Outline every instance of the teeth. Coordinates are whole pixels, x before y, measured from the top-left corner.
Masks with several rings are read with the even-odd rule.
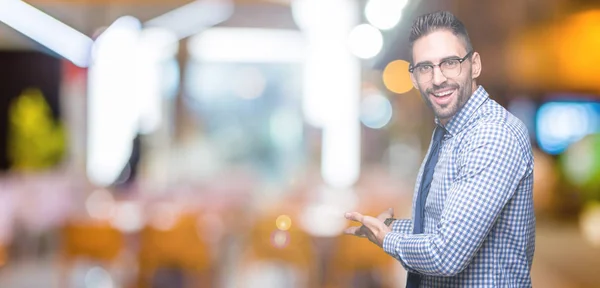
[[[447,96],[453,93],[453,90],[449,91],[440,93],[434,93],[434,96],[439,97]]]

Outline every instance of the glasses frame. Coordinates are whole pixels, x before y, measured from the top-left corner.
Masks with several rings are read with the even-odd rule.
[[[461,68],[461,72],[456,76],[459,76],[462,72],[462,68],[461,66],[463,62],[464,62],[472,56],[474,52],[472,49],[471,51],[467,53],[464,57],[460,58],[452,58],[444,60],[437,64],[430,63],[426,64],[419,64],[415,66],[411,65],[409,65],[409,67],[408,71],[412,74],[416,67],[417,68],[423,66],[432,66],[432,77],[433,75],[433,71],[435,67],[439,67],[440,68],[440,72],[446,77],[446,76],[442,70],[441,65],[446,62],[452,60],[457,60],[459,63],[459,67]],[[431,78],[430,80],[421,82],[419,83],[425,83],[431,81]]]

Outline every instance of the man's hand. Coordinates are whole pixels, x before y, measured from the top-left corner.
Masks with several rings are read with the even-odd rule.
[[[390,208],[386,211],[380,214],[377,218],[369,216],[363,215],[357,212],[346,213],[345,217],[350,220],[359,222],[364,225],[360,226],[350,227],[345,230],[345,234],[352,235],[360,237],[365,237],[380,247],[382,247],[384,238],[387,233],[392,229],[384,224],[385,219],[393,217],[393,209]]]

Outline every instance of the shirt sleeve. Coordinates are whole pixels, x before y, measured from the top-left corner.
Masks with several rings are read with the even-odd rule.
[[[413,221],[410,219],[396,219],[392,224],[392,232],[397,233],[401,235],[406,234],[412,234],[413,228]],[[416,272],[409,267],[396,255],[392,255],[393,257],[397,259],[406,271],[412,272]],[[384,240],[384,246],[385,244],[385,238]]]
[[[520,148],[519,143],[511,132],[498,124],[484,124],[472,132],[473,136],[465,143],[466,147],[458,159],[458,176],[450,188],[440,222],[434,234],[407,234],[394,231],[388,233],[384,238],[383,249],[409,269],[425,275],[442,276],[454,276],[466,268],[483,243],[506,204],[512,197],[520,181],[529,169],[524,153]]]
[[[395,232],[402,234],[411,234],[413,230],[412,223],[414,222],[410,219],[396,219],[392,224],[391,229],[394,233]]]

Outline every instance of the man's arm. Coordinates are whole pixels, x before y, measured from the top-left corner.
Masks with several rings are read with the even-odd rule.
[[[390,227],[392,231],[401,234],[412,234],[413,228],[413,221],[410,219],[397,219],[392,222],[392,223]]]
[[[474,134],[460,160],[459,174],[451,188],[435,234],[404,234],[396,232],[386,233],[383,243],[384,250],[410,269],[426,275],[451,276],[458,274],[466,268],[483,243],[506,204],[512,197],[520,181],[528,170],[527,163],[516,139],[509,131],[497,124],[484,124]]]

